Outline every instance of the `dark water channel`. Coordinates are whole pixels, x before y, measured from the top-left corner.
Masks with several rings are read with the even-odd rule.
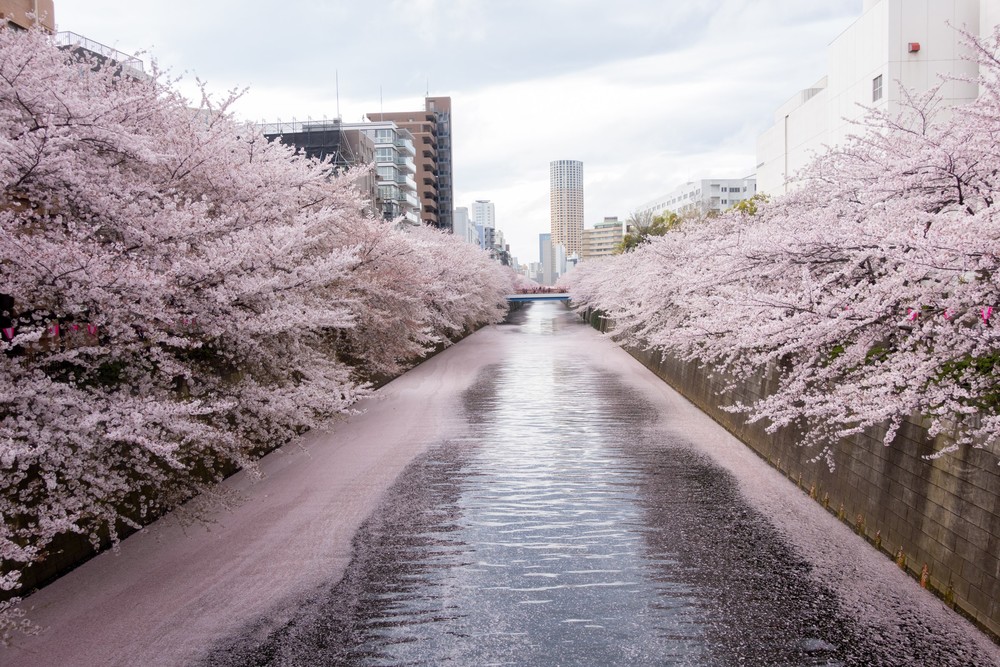
[[[559,304],[536,304],[518,314],[515,344],[501,365],[486,368],[463,401],[468,436],[437,446],[411,466],[355,540],[355,558],[342,581],[322,589],[282,620],[266,619],[213,651],[206,665],[905,665],[876,634],[840,612],[835,596],[810,575],[810,565],[783,543],[766,518],[743,501],[733,478],[685,442],[673,441],[654,425],[656,408],[566,343],[582,325]],[[946,664],[930,656],[927,664]]]

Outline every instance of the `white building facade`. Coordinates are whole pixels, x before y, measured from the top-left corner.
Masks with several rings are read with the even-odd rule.
[[[990,35],[1000,16],[1000,0],[864,0],[863,15],[828,45],[828,73],[812,86],[799,92],[776,111],[773,125],[759,137],[757,149],[757,184],[760,191],[772,195],[783,194],[793,188],[795,175],[826,147],[839,144],[849,135],[860,130],[851,122],[862,118],[870,107],[893,114],[901,110],[902,89],[919,93],[941,84],[940,96],[945,106],[960,105],[974,100],[979,92],[975,82],[956,81],[954,77],[976,77],[978,67],[964,57],[968,52],[958,28],[964,27],[974,34]]]
[[[471,212],[473,222],[479,231],[480,247],[485,250],[489,250],[493,248],[496,243],[496,229],[495,206],[490,200],[476,200],[473,204]]]
[[[640,205],[636,210],[639,213],[651,213],[657,216],[672,212],[682,216],[686,214],[715,215],[724,211],[756,194],[756,179],[751,177],[734,179],[705,179],[687,182],[663,196]]]
[[[539,234],[539,260],[540,270],[536,281],[543,285],[553,285],[557,276],[553,253],[553,246],[550,233],[546,234]]]
[[[474,222],[470,217],[468,207],[456,207],[453,213],[453,232],[456,237],[466,242],[479,246],[481,245],[479,233]]]
[[[415,226],[421,224],[421,210],[414,176],[416,169],[414,158],[416,154],[411,133],[398,127],[391,120],[367,123],[344,123],[339,126],[346,130],[359,130],[374,140],[377,184],[377,195],[385,208],[383,214],[389,218],[402,217],[404,222]]]

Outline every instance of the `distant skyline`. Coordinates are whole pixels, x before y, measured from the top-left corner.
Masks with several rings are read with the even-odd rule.
[[[249,89],[234,109],[239,118],[247,121],[336,118],[357,122],[370,110],[398,111],[422,108],[425,93],[453,97],[455,206],[470,207],[476,199],[490,199],[496,206],[496,221],[520,263],[538,261],[538,234],[549,232],[549,162],[571,158],[585,163],[585,225],[591,228],[609,215],[625,219],[632,210],[689,179],[745,176],[754,173],[756,141],[779,105],[826,74],[826,45],[861,14],[863,0],[828,0],[820,4],[791,0],[633,0],[615,4],[590,0],[392,0],[376,5],[354,1],[288,0],[278,5],[249,0],[111,2],[107,0],[55,0],[57,29],[72,31],[144,59],[184,79],[179,88],[190,97],[197,97],[196,76],[218,98],[231,89]]]

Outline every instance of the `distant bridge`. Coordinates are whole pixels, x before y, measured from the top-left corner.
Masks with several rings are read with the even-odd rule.
[[[511,294],[507,295],[507,300],[513,302],[540,301],[565,300],[569,299],[569,293],[527,293],[525,294]]]

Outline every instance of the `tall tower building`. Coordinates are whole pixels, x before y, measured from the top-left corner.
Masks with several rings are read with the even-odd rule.
[[[424,111],[388,112],[377,112],[365,114],[370,121],[393,121],[400,128],[409,131],[413,136],[416,152],[416,169],[415,180],[418,188],[422,223],[449,231],[453,230],[453,197],[451,97],[426,97]]]
[[[583,247],[584,211],[583,162],[574,160],[557,160],[550,163],[550,209],[551,241],[553,245],[563,245],[566,255],[581,255]]]

